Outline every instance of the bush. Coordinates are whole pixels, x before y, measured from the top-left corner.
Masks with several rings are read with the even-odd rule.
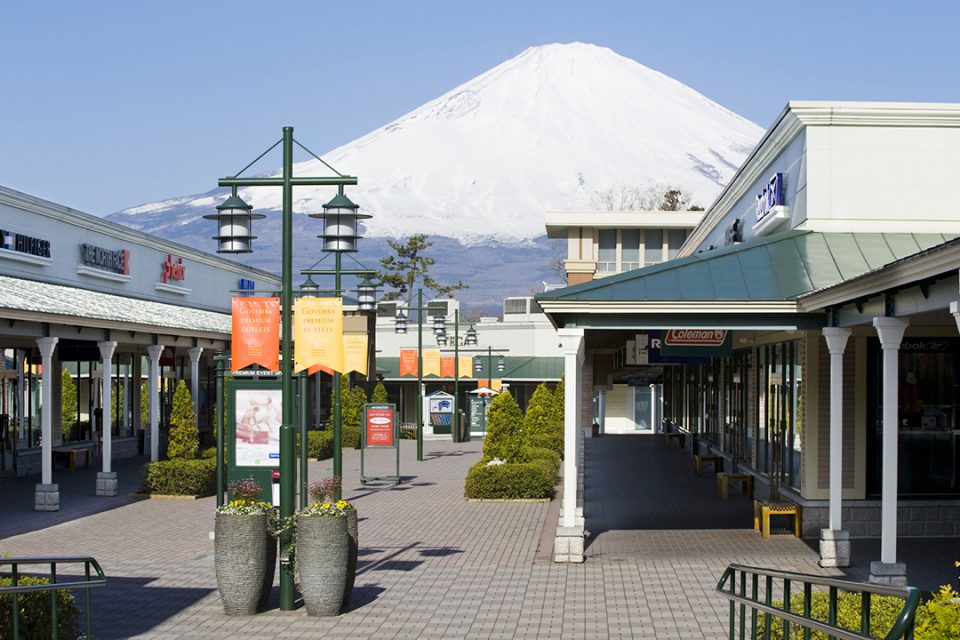
[[[542,463],[546,465],[554,478],[554,483],[556,484],[561,466],[562,460],[560,454],[551,449],[538,447],[529,447],[527,451],[529,463]]]
[[[524,463],[509,463],[489,465],[482,461],[472,466],[467,474],[465,492],[466,498],[483,499],[548,499],[554,496],[555,477],[551,474],[547,464],[542,460]]]
[[[523,424],[523,415],[518,405],[508,390],[504,391],[493,399],[488,409],[487,416],[486,436],[484,440],[483,455],[485,460],[491,460],[495,458],[511,463],[526,462],[527,456],[522,430]]]
[[[199,443],[199,433],[191,395],[184,380],[180,380],[175,391],[170,419],[170,428],[167,452],[169,458],[191,459],[195,458]]]
[[[555,453],[562,458],[563,450],[563,436],[562,432],[539,432],[541,433],[525,434],[527,446],[531,448],[540,448],[547,449]]]
[[[358,426],[347,426],[345,423],[342,427],[341,438],[341,444],[343,449],[351,448],[356,449],[361,449],[361,428]]]
[[[18,594],[19,618],[19,632],[21,638],[51,638],[51,597],[49,592],[37,591]],[[56,590],[57,606],[57,638],[78,638],[81,632],[80,625],[80,612],[74,597],[68,590]],[[0,600],[0,638],[13,638],[12,607],[12,595],[1,595]],[[18,576],[18,585],[23,586],[49,584],[50,579],[25,576]],[[12,578],[8,575],[0,575],[0,587],[12,586]]]
[[[209,496],[214,494],[216,489],[216,458],[205,458],[192,460],[176,459],[147,463],[144,467],[144,477],[143,492],[148,494]]]
[[[944,640],[960,638],[960,596],[948,585],[944,585],[931,599],[918,609],[917,614],[915,640]]]
[[[216,446],[212,446],[204,449],[200,453],[200,459],[215,459],[217,452]]]
[[[416,428],[407,428],[402,426],[399,430],[399,439],[404,440],[416,440]]]
[[[322,460],[331,458],[333,454],[333,433],[329,430],[321,431],[307,431],[307,453],[309,459]]]
[[[77,387],[69,370],[65,368],[62,370],[61,385],[61,427],[63,440],[68,441],[75,439],[74,431],[78,423],[77,417],[78,397]]]
[[[384,385],[381,381],[378,381],[371,396],[370,402],[374,404],[384,404],[389,402],[388,393]]]

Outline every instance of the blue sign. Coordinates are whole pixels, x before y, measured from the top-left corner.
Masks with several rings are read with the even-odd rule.
[[[775,173],[763,191],[763,192],[756,196],[755,207],[756,219],[758,222],[768,215],[772,209],[778,206],[783,206],[785,202],[783,189],[784,179],[782,173]]]
[[[241,291],[247,291],[251,292],[255,290],[255,282],[249,279],[241,278],[238,283],[238,289]]]

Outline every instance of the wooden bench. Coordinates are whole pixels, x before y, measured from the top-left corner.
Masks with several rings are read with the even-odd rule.
[[[693,456],[694,464],[694,468],[696,475],[700,476],[702,471],[702,467],[704,463],[713,463],[715,472],[722,472],[724,468],[724,460],[721,455],[711,454],[697,454]]]
[[[802,531],[802,507],[796,504],[787,502],[767,502],[756,500],[754,502],[754,529],[761,531],[764,538],[770,538],[770,524],[769,520],[771,515],[792,515],[794,519],[794,535],[800,539]]]
[[[81,460],[84,467],[89,467],[90,461],[90,448],[86,446],[80,446],[78,447],[59,447],[52,449],[53,461],[67,467],[69,470],[73,470]]]
[[[729,485],[732,483],[740,483],[741,493],[750,499],[753,499],[754,483],[754,478],[751,474],[745,473],[728,473],[720,472],[716,474],[717,482],[717,491],[722,500],[728,500]]]
[[[678,442],[680,448],[685,448],[686,432],[678,431],[672,432],[664,432],[664,438],[665,446],[669,447],[671,440],[676,439]]]

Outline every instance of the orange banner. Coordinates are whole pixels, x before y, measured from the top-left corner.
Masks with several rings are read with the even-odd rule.
[[[343,337],[343,356],[344,360],[343,365],[345,372],[355,371],[366,376],[368,371],[368,341],[367,334],[345,334]]]
[[[440,376],[440,367],[441,353],[438,349],[423,350],[423,376],[433,375],[434,376]]]
[[[473,375],[473,358],[470,356],[459,356],[459,378],[471,378]]]
[[[452,379],[455,377],[455,357],[441,357],[440,370],[441,368],[441,378]]]
[[[299,298],[294,305],[294,373],[316,365],[322,365],[337,371],[343,370],[343,318],[341,298]]]
[[[279,371],[279,343],[280,309],[279,298],[248,298],[234,297],[232,301],[232,335],[231,371],[236,372],[252,365],[257,364],[271,371]]]
[[[493,379],[492,381],[487,379],[478,379],[478,387],[485,387],[490,390],[498,392],[502,390],[502,379]]]
[[[418,355],[416,349],[400,349],[400,357],[399,374],[401,378],[408,375],[416,377],[418,372]]]
[[[309,367],[307,371],[309,375],[313,375],[319,372],[323,372],[331,375],[333,374],[333,370],[329,368],[322,365],[316,365]]]

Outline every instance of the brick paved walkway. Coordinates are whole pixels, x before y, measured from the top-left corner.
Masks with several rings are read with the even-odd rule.
[[[276,586],[270,611],[248,618],[228,618],[222,613],[215,585],[212,540],[214,500],[115,500],[113,509],[95,512],[107,499],[80,495],[72,498],[94,506],[65,506],[58,523],[45,518],[42,529],[13,533],[31,514],[4,508],[0,516],[0,550],[13,555],[92,555],[100,561],[108,576],[108,586],[94,593],[96,638],[527,638],[723,638],[727,608],[712,590],[726,563],[733,562],[816,570],[816,553],[792,536],[776,536],[767,542],[747,529],[603,531],[587,550],[593,556],[583,565],[558,565],[545,560],[550,549],[538,549],[539,540],[552,541],[549,529],[556,521],[547,504],[468,503],[461,496],[466,469],[480,457],[481,443],[425,442],[426,461],[415,461],[415,442],[402,441],[401,485],[359,485],[359,451],[344,452],[345,495],[356,503],[360,518],[360,563],[351,610],[334,619],[309,618],[303,610],[279,612]],[[330,475],[330,461],[311,464],[312,479]],[[604,453],[587,441],[588,466]],[[14,481],[0,487],[3,503],[19,484]],[[688,461],[674,473],[692,476]],[[598,488],[586,477],[588,497]],[[368,458],[368,474],[377,466]]]

